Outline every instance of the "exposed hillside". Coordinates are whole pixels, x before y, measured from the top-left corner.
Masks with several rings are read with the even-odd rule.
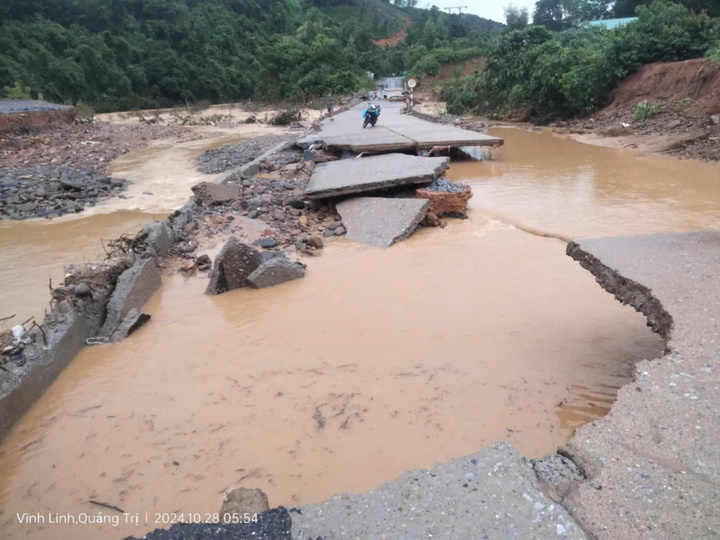
[[[644,100],[660,106],[660,110],[680,110],[683,117],[705,119],[712,115],[720,114],[720,62],[712,62],[706,59],[696,59],[679,62],[668,62],[648,64],[620,82],[614,91],[610,105],[598,113],[598,117],[613,117],[632,112],[639,102]]]

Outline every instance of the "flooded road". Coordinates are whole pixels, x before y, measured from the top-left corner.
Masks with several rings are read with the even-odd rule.
[[[97,206],[95,211],[105,213],[127,208],[149,212],[163,212],[168,213],[184,205],[192,194],[191,186],[203,181],[212,181],[217,175],[200,173],[196,167],[196,158],[205,151],[250,138],[271,134],[282,133],[279,129],[265,126],[261,127],[244,126],[229,131],[229,133],[216,133],[208,138],[181,142],[173,141],[159,141],[142,150],[127,154],[114,161],[111,166],[111,176],[124,178],[131,181],[125,194],[126,199],[110,199]]]
[[[0,446],[0,529],[10,538],[118,538],[155,529],[155,512],[218,512],[224,488],[239,485],[264,489],[272,506],[317,502],[335,493],[366,491],[412,468],[423,467],[475,451],[497,440],[508,440],[527,456],[547,455],[571,436],[573,429],[608,412],[617,389],[630,379],[635,361],[660,356],[664,343],[646,328],[644,318],[600,289],[591,275],[565,255],[564,242],[527,233],[507,224],[561,237],[684,230],[717,226],[720,213],[720,166],[644,156],[586,145],[555,136],[505,129],[494,133],[507,139],[495,162],[454,162],[448,176],[474,186],[469,220],[451,220],[445,229],[424,229],[387,251],[339,240],[330,242],[322,258],[309,259],[306,278],[264,290],[239,290],[215,297],[203,296],[207,278],[170,276],[146,308],[153,320],[122,344],[85,348]],[[91,499],[141,514],[141,526],[102,526],[18,525],[16,512],[98,513]]]
[[[50,299],[48,287],[51,279],[54,287],[61,284],[64,277],[63,268],[66,264],[96,261],[104,258],[103,241],[114,239],[124,234],[134,235],[147,223],[164,216],[153,215],[135,211],[122,211],[109,214],[86,217],[67,216],[53,220],[0,221],[0,318],[16,315],[8,324],[19,324],[33,316],[40,324]]]
[[[454,162],[447,176],[454,180],[470,183],[473,188],[472,208],[503,221],[531,231],[563,238],[689,231],[707,228],[720,228],[720,164],[642,155],[630,151],[582,144],[568,137],[513,128],[493,128],[488,133],[506,139],[499,152],[499,160],[485,162],[482,167],[471,161]]]

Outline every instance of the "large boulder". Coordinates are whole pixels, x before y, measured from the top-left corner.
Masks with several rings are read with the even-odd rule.
[[[263,288],[304,277],[306,266],[299,262],[293,262],[284,257],[275,257],[266,261],[255,270],[248,278],[249,283],[256,288]]]
[[[240,197],[241,191],[238,186],[229,184],[218,184],[210,182],[201,182],[191,188],[197,200],[200,204],[215,205],[233,201]]]
[[[216,295],[249,285],[248,276],[258,268],[263,262],[262,256],[257,250],[234,237],[231,237],[215,260],[210,277],[210,282],[206,290],[206,294]]]

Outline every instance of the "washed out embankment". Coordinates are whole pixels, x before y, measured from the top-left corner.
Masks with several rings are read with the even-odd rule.
[[[720,230],[684,233],[578,240],[570,243],[566,252],[594,275],[601,287],[646,315],[653,329],[667,339],[668,353],[664,358],[640,362],[635,380],[621,389],[609,416],[581,427],[560,453],[529,461],[517,454],[508,444],[501,444],[429,469],[412,471],[369,492],[355,495],[338,495],[327,501],[289,510],[275,509],[292,520],[292,534],[286,537],[303,540],[336,535],[377,538],[387,534],[408,539],[429,534],[442,538],[508,537],[587,538],[711,538],[720,531],[720,453],[717,448],[719,423],[717,374],[720,345],[716,342],[720,294],[715,270],[720,262]],[[173,530],[168,533],[155,532],[157,539],[172,538]],[[688,281],[688,270],[698,279]]]
[[[698,538],[713,537],[720,533],[720,457],[717,444],[720,433],[720,420],[718,379],[720,346],[716,338],[720,330],[717,311],[720,301],[720,288],[716,270],[720,262],[720,230],[599,239],[578,240],[568,245],[568,253],[596,276],[598,283],[622,301],[645,313],[654,330],[667,338],[668,354],[659,360],[640,362],[634,382],[622,388],[609,416],[580,428],[567,445],[567,454],[586,471],[588,479],[568,494],[565,504],[588,532],[599,538],[644,538],[650,535],[665,538]]]
[[[475,216],[473,220],[454,224],[443,230],[426,231],[388,252],[360,249],[340,240],[332,249],[349,248],[345,258],[318,258],[304,281],[286,284],[271,294],[238,290],[213,300],[213,309],[192,308],[195,301],[205,301],[203,279],[172,278],[175,293],[154,298],[148,309],[156,320],[118,347],[85,350],[31,414],[41,425],[49,407],[58,412],[51,424],[38,428],[31,417],[8,448],[15,463],[11,490],[23,501],[16,489],[39,480],[37,461],[70,449],[64,441],[79,441],[80,433],[97,432],[97,440],[116,440],[117,458],[88,466],[87,477],[58,479],[55,469],[46,479],[76,486],[73,497],[79,506],[91,480],[101,478],[98,491],[117,501],[119,478],[124,506],[147,505],[151,499],[164,508],[217,509],[216,486],[241,478],[267,489],[273,501],[317,500],[339,490],[363,491],[413,466],[423,466],[471,452],[505,436],[523,446],[522,440],[538,442],[537,422],[531,411],[551,418],[558,390],[571,384],[570,400],[578,406],[564,406],[545,433],[549,447],[529,454],[543,455],[567,437],[574,426],[604,413],[614,396],[606,389],[623,383],[634,358],[656,356],[656,343],[638,344],[646,335],[640,318],[605,298],[582,271],[571,272],[558,243],[531,237]],[[545,377],[500,381],[487,387],[492,358],[530,359]],[[149,448],[165,448],[178,458],[178,477],[169,482],[165,460],[153,454],[146,465],[126,461],[124,440],[136,440],[139,432]],[[198,447],[173,448],[181,434],[174,426],[189,424],[201,433],[202,463],[192,461]],[[264,425],[248,431],[247,424],[266,417],[282,418],[288,441],[268,436]],[[499,411],[504,403],[508,410],[501,422],[482,430],[483,441],[475,440],[483,411]],[[242,192],[282,185],[284,179],[239,179]],[[127,372],[127,357],[144,356],[159,359],[170,357],[191,361],[183,370],[177,362],[148,361]],[[184,403],[193,414],[178,425],[176,415],[167,416],[167,402]],[[16,451],[43,432],[43,448],[26,457]],[[417,295],[416,280],[407,280],[408,273],[424,278],[429,291],[443,291],[443,295]],[[198,221],[223,216],[232,209],[219,206],[204,209]],[[328,314],[314,332],[307,332],[307,313]],[[305,373],[296,368],[307,363],[297,351],[315,351],[309,356],[320,362]],[[433,359],[449,356],[459,359],[460,371],[435,364]],[[317,449],[330,439],[333,445],[315,453],[292,441],[316,441]],[[396,344],[403,329],[422,338],[413,343]],[[213,396],[188,373],[196,373],[213,382]],[[597,358],[587,359],[587,336],[598,343]],[[96,400],[98,387],[114,389],[98,409]],[[362,448],[368,467],[358,476],[357,448]],[[532,491],[522,504],[550,506]],[[622,366],[608,380],[608,359],[620,359]],[[570,327],[572,331],[553,342],[551,328]],[[159,397],[151,382],[165,380],[168,394]],[[163,318],[154,302],[166,302],[173,320]],[[557,303],[558,282],[570,288],[562,295],[573,302]],[[361,297],[350,302],[347,291],[357,290],[357,283],[365,283]],[[509,370],[504,362],[502,373],[527,375],[528,365]],[[325,344],[335,339],[342,354],[329,353]],[[241,383],[250,379],[257,393],[246,395]],[[606,308],[608,325],[598,330],[598,316]],[[505,419],[514,415],[521,424],[508,431]],[[386,370],[387,387],[377,382],[377,370]],[[597,385],[588,385],[588,369],[601,378]],[[423,425],[406,421],[420,413],[427,415]],[[478,337],[478,321],[485,321],[486,338]],[[488,357],[478,366],[478,342]],[[136,473],[145,479],[144,488],[128,477]],[[438,395],[428,393],[428,379],[436,382]],[[285,321],[282,340],[277,340],[279,318]],[[47,508],[59,507],[50,489]],[[575,303],[584,304],[585,315],[572,312]],[[474,380],[484,388],[478,393],[466,385]],[[428,429],[442,445],[428,444]],[[298,478],[298,467],[317,474]],[[197,358],[213,358],[206,366],[197,365]],[[407,452],[387,453],[387,447],[405,448]],[[367,366],[368,358],[378,358],[382,365]],[[228,440],[247,445],[229,450]],[[177,328],[196,328],[199,333],[177,332]],[[537,311],[528,309],[530,298],[536,298]],[[214,476],[215,481],[199,480],[198,474]],[[130,422],[106,422],[108,415]],[[352,487],[360,475],[367,485]],[[453,268],[454,280],[447,281],[447,268]],[[528,395],[534,400],[532,409],[524,405]],[[557,309],[556,318],[550,317],[547,306]],[[411,454],[424,462],[407,463]],[[141,403],[144,411],[125,409]],[[567,359],[568,365],[557,366],[558,358]],[[368,352],[368,342],[381,348]],[[492,401],[478,404],[478,395]],[[280,227],[290,213],[284,209]],[[503,450],[504,460],[516,459]],[[517,351],[518,341],[529,349]],[[357,387],[345,388],[352,378]],[[218,320],[204,320],[214,312]],[[518,326],[518,315],[528,319]],[[614,349],[619,342],[629,350]],[[344,477],[347,488],[337,488]],[[598,400],[605,406],[594,412]],[[103,365],[102,374],[91,367]],[[378,472],[377,463],[389,467]],[[227,454],[241,452],[243,459]],[[98,359],[103,349],[109,357]]]

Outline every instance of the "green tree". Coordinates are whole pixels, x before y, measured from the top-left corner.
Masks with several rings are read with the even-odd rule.
[[[558,31],[562,29],[563,19],[563,12],[561,0],[536,0],[533,16],[533,24],[543,26],[549,30],[553,30]]]
[[[520,8],[510,3],[504,10],[505,17],[508,30],[523,30],[528,24],[529,17],[527,8]]]

